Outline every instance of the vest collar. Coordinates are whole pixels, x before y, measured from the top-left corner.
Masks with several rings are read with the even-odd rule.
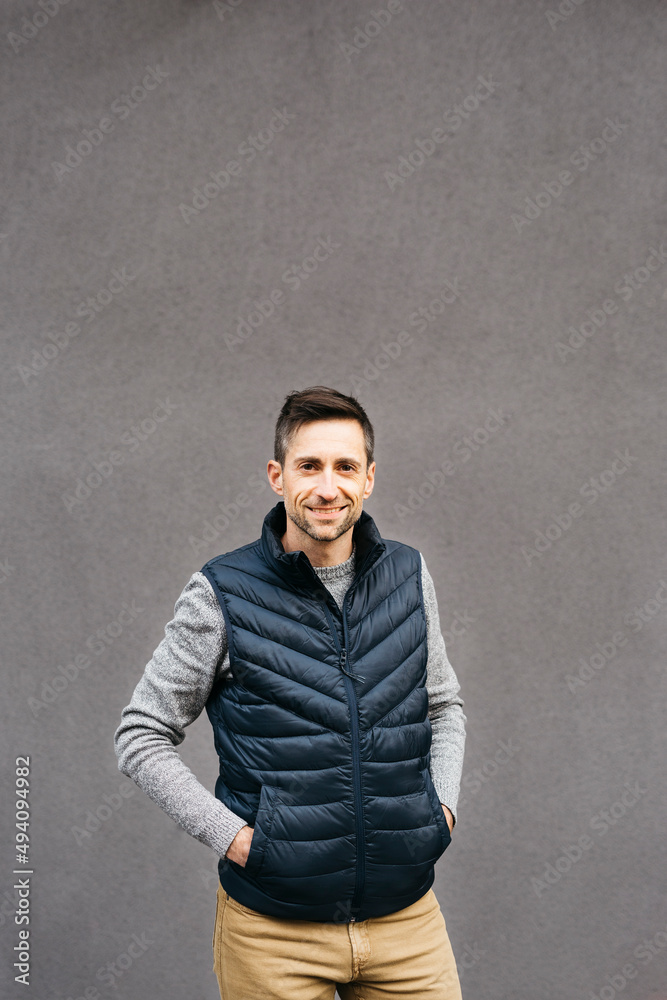
[[[264,519],[261,540],[261,550],[265,560],[296,585],[303,585],[304,575],[309,582],[315,581],[319,586],[320,582],[308,558],[303,550],[285,552],[281,539],[286,529],[287,518],[284,501],[280,500],[268,513]],[[355,571],[355,583],[377,560],[386,548],[373,519],[367,512],[363,510],[353,529],[353,541],[356,548]]]

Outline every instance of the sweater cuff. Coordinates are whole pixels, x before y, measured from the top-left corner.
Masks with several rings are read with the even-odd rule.
[[[433,783],[440,803],[446,805],[454,817],[454,826],[456,823],[460,785],[450,779],[448,781],[446,775],[443,780],[442,774],[438,773],[432,776]]]
[[[219,857],[224,858],[230,846],[240,829],[247,825],[245,820],[226,807],[223,803],[216,799],[204,824],[196,835],[196,839],[210,847]]]

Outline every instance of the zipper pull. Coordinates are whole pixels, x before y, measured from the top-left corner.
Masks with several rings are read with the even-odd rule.
[[[347,655],[347,650],[342,648],[340,658],[340,667],[342,671],[348,676],[353,679],[361,680],[362,681],[366,679],[363,676],[355,674],[350,671],[346,669]]]

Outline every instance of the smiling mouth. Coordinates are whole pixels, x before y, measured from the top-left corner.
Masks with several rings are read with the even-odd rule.
[[[339,513],[346,507],[341,505],[341,507],[329,508],[308,508],[318,517],[330,518],[337,515]]]

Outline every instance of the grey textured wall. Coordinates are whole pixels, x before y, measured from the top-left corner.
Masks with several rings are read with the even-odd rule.
[[[377,483],[367,507],[384,535],[419,546],[435,579],[448,649],[462,686],[469,726],[461,804],[452,847],[438,864],[436,887],[469,1000],[664,998],[667,984],[664,661],[667,576],[664,505],[666,252],[665,145],[667,10],[659,0],[490,0],[392,3],[153,0],[130,2],[16,0],[2,6],[4,211],[0,228],[4,333],[1,587],[3,646],[2,990],[5,997],[217,998],[211,950],[217,859],[168,818],[117,771],[112,734],[186,581],[209,557],[256,538],[275,494],[256,487],[249,507],[229,507],[271,456],[273,423],[286,392],[319,382],[359,395],[377,429]],[[14,760],[30,755],[31,991],[13,982]],[[181,754],[212,789],[217,763],[205,715],[190,730]],[[146,946],[117,979],[103,971],[126,953],[135,934]]]

